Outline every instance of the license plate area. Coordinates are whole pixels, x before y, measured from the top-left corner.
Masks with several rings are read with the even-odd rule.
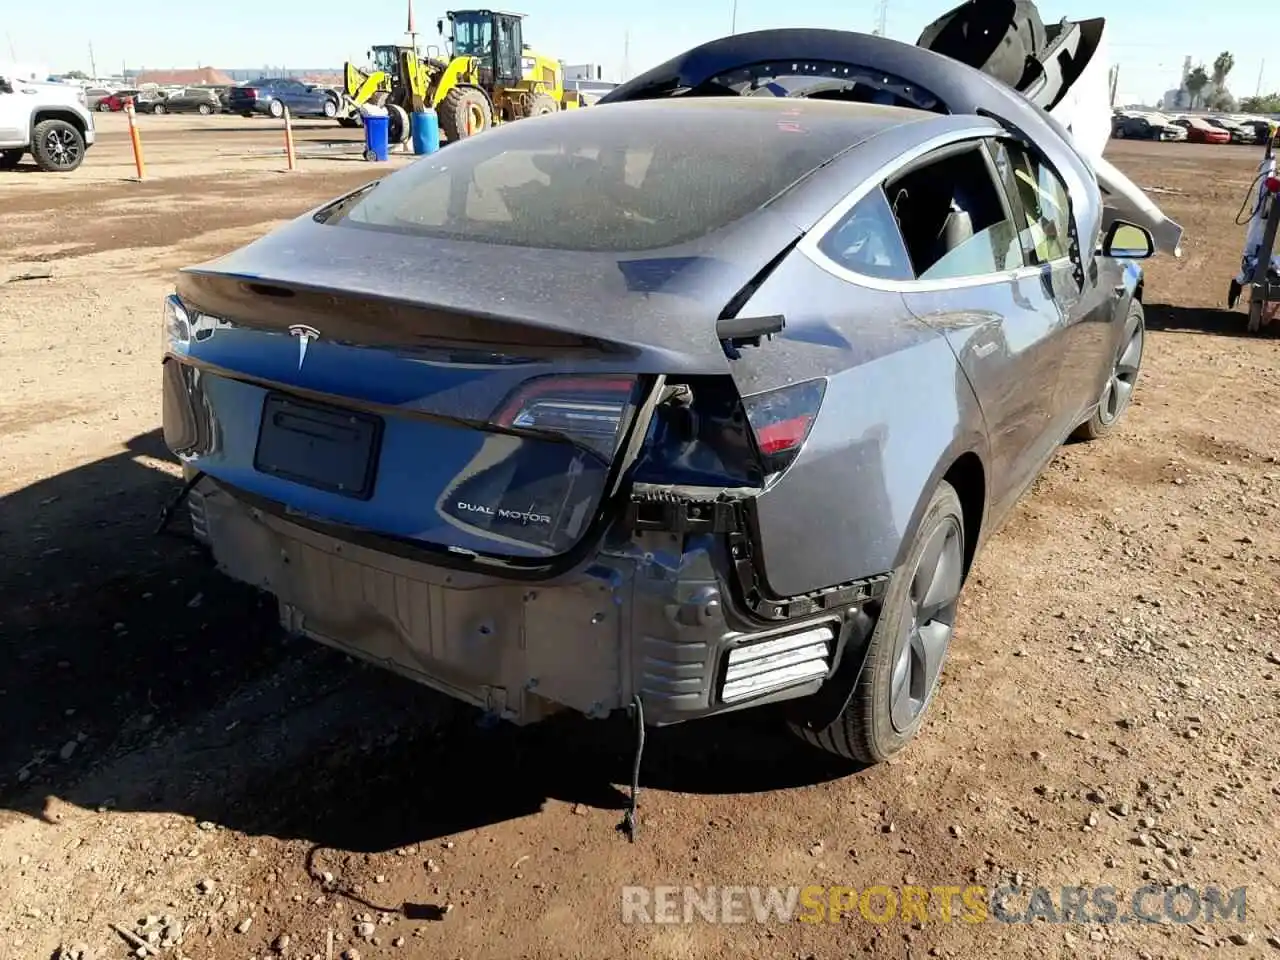
[[[368,500],[372,497],[383,427],[381,418],[360,412],[332,407],[278,393],[269,393],[265,399],[254,459],[254,468],[262,473],[355,499]]]

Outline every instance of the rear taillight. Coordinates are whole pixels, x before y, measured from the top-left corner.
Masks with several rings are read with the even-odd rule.
[[[637,380],[630,376],[550,376],[532,380],[525,384],[502,405],[493,419],[496,425],[554,432],[567,437],[611,459],[616,451],[622,433],[624,414],[633,401]]]
[[[744,398],[743,403],[767,474],[776,473],[786,468],[795,458],[808,436],[821,405],[825,391],[826,380],[815,380],[792,385],[772,391]]]
[[[256,99],[258,95],[258,92],[256,88],[243,88],[244,95],[249,98]]]

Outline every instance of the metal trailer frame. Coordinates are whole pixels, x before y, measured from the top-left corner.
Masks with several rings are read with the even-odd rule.
[[[1264,316],[1264,305],[1268,303],[1280,303],[1280,281],[1273,281],[1268,278],[1277,236],[1280,231],[1280,199],[1269,186],[1264,190],[1265,224],[1263,237],[1257,252],[1252,275],[1249,279],[1249,310],[1247,328],[1248,333],[1259,333],[1268,320]],[[1276,142],[1280,137],[1280,127],[1268,138],[1265,149],[1264,160],[1270,160],[1275,154]]]

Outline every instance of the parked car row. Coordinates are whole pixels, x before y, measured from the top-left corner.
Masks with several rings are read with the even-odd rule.
[[[86,94],[90,108],[100,112],[117,112],[124,109],[127,100],[132,100],[136,112],[157,114],[172,113],[197,113],[206,115],[225,111],[224,94],[226,88],[208,87],[190,87],[171,90],[126,88],[112,92],[89,90]]]
[[[1263,119],[1237,119],[1221,116],[1186,115],[1172,116],[1156,112],[1115,111],[1112,122],[1112,136],[1117,138],[1223,144],[1261,144],[1266,142],[1273,128],[1271,122]]]
[[[286,106],[294,117],[336,118],[342,111],[340,95],[335,90],[290,78],[263,78],[243,84],[218,87],[191,87],[168,90],[157,88],[134,88],[117,90],[93,89],[85,91],[89,108],[101,112],[123,111],[126,100],[132,99],[136,112],[156,114],[175,113],[197,113],[203,115],[226,112],[237,113],[247,117],[257,114],[282,117]]]

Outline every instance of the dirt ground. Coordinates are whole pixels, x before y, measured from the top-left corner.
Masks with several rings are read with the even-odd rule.
[[[631,846],[615,832],[629,775],[630,737],[625,722],[572,720],[524,730],[481,727],[469,710],[276,629],[272,603],[221,578],[185,540],[151,535],[158,509],[178,486],[159,434],[160,303],[177,268],[232,248],[376,173],[373,167],[320,141],[358,142],[360,132],[301,123],[302,170],[284,174],[278,129],[269,120],[142,118],[149,180],[135,184],[124,123],[110,115],[83,169],[68,176],[0,173],[0,640],[0,957],[44,959],[83,943],[97,960],[128,957],[132,948],[110,925],[153,936],[157,956],[194,958],[358,957],[784,957],[1280,957],[1280,638],[1280,338],[1243,336],[1244,313],[1224,310],[1244,231],[1231,221],[1251,180],[1257,148],[1116,143],[1112,158],[1187,228],[1184,258],[1147,264],[1148,355],[1136,402],[1117,437],[1064,449],[980,559],[967,590],[954,650],[927,728],[898,761],[862,772],[830,763],[758,713],[652,733],[642,775],[640,842]],[[998,884],[1015,880],[1047,886],[1109,884],[1125,895],[1149,883],[1248,888],[1245,922],[1144,925],[896,923],[623,925],[621,885]]]

